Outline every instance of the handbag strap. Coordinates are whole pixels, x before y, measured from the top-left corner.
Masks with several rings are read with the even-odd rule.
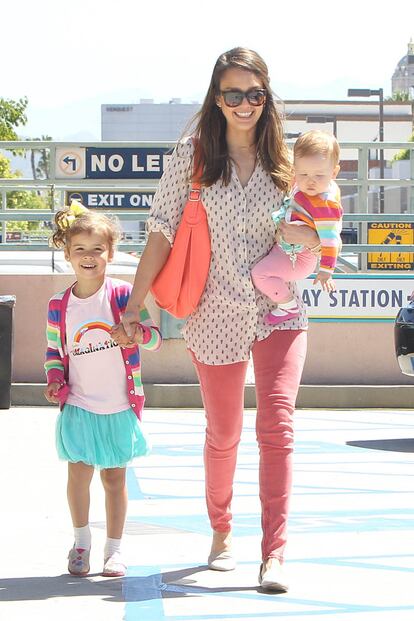
[[[201,190],[202,186],[200,180],[203,170],[202,158],[199,146],[199,142],[197,138],[193,137],[194,150],[193,163],[193,173],[191,182],[191,186],[187,201],[185,208],[185,218],[188,224],[189,223],[195,224],[199,222],[201,215],[204,210],[201,200]]]
[[[193,161],[193,170],[191,188],[189,198],[190,201],[200,200],[201,196],[201,186],[200,179],[202,175],[203,171],[203,167],[202,156],[198,138],[193,137],[194,152]]]

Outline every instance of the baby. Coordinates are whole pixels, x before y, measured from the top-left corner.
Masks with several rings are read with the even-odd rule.
[[[318,233],[321,244],[311,249],[303,246],[287,244],[277,232],[277,242],[266,257],[260,260],[252,269],[252,279],[256,288],[278,304],[266,317],[267,324],[278,324],[297,317],[300,313],[297,303],[286,283],[290,281],[304,279],[316,270],[317,258],[320,254],[320,264],[314,283],[320,282],[322,289],[329,292],[336,289],[332,277],[341,245],[342,211],[339,188],[334,180],[339,172],[339,146],[335,137],[320,131],[309,131],[300,136],[294,146],[294,187],[291,195],[284,202],[282,208],[271,215],[277,226],[282,220],[299,225],[308,225]]]

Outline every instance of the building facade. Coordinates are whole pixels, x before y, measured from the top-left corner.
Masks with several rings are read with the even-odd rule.
[[[281,113],[284,118],[285,131],[288,137],[298,134],[313,128],[336,133],[339,142],[368,141],[378,140],[379,130],[379,102],[374,99],[357,101],[345,100],[341,101],[319,100],[289,100],[279,104]],[[105,104],[101,107],[102,140],[165,141],[177,141],[181,135],[191,130],[191,121],[202,106],[198,103],[183,103],[175,98],[169,103],[155,103],[151,100],[141,100],[140,103],[123,105]],[[407,141],[413,130],[413,108],[411,102],[384,101],[384,141]],[[343,159],[354,159],[354,153],[343,152]],[[388,153],[387,159],[393,155]]]

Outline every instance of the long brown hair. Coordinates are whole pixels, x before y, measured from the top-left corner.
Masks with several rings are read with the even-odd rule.
[[[202,108],[194,118],[195,128],[194,134],[198,141],[198,146],[204,166],[204,171],[201,181],[203,185],[210,186],[219,179],[223,179],[224,184],[228,185],[231,175],[231,168],[226,137],[226,121],[221,111],[216,104],[216,98],[220,93],[220,82],[222,74],[228,69],[235,68],[252,72],[260,79],[267,92],[266,100],[256,128],[257,154],[264,168],[271,176],[275,184],[281,191],[286,192],[290,187],[292,176],[292,168],[287,147],[284,138],[284,132],[281,117],[276,107],[273,94],[271,90],[267,66],[261,57],[254,51],[241,47],[237,47],[221,55],[216,62],[212,75],[211,80]]]

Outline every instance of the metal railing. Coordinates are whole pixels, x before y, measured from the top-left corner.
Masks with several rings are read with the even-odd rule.
[[[390,246],[367,243],[367,223],[372,222],[414,222],[414,143],[410,142],[344,142],[340,145],[342,150],[356,150],[358,155],[357,173],[355,178],[337,178],[338,184],[342,187],[351,186],[357,188],[359,213],[344,213],[344,221],[360,222],[360,244],[344,244],[341,255],[345,265],[347,264],[346,255],[356,253],[360,255],[359,268],[364,270],[366,266],[366,254],[371,252],[392,251]],[[33,149],[47,149],[49,153],[50,170],[48,179],[39,180],[18,178],[10,179],[0,179],[0,192],[1,196],[0,217],[2,236],[0,250],[45,250],[50,247],[45,243],[14,243],[6,241],[6,223],[13,221],[28,221],[49,222],[53,219],[55,199],[60,192],[59,204],[63,204],[63,193],[67,191],[80,191],[101,192],[107,190],[129,192],[153,192],[157,187],[158,180],[136,179],[123,180],[119,179],[82,179],[70,180],[58,178],[56,174],[56,149],[61,148],[93,147],[104,148],[133,148],[142,149],[155,147],[167,150],[174,148],[174,142],[89,142],[85,143],[28,141],[16,141],[14,142],[0,142],[0,150]],[[381,179],[369,177],[369,159],[370,151],[379,149],[390,150],[408,150],[410,156],[409,176],[404,179]],[[408,213],[368,213],[368,192],[370,187],[405,187],[409,188]],[[24,210],[7,208],[7,192],[28,190],[49,191],[51,198],[51,210]],[[148,211],[108,209],[107,211],[116,214],[120,221],[146,221]],[[119,250],[141,252],[145,244],[132,242],[127,243],[123,242],[119,245]],[[414,252],[414,247],[409,243],[392,247],[393,252]]]

